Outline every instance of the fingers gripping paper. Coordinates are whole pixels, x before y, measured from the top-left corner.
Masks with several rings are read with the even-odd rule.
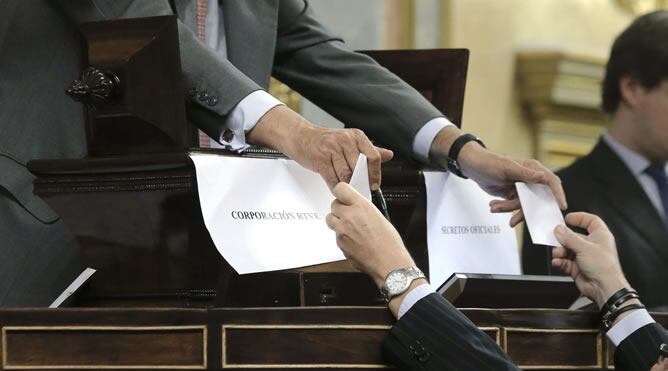
[[[287,269],[346,259],[336,244],[334,232],[326,226],[325,219],[334,198],[320,175],[302,167],[294,161],[282,159],[256,159],[192,153],[191,158],[195,165],[201,208],[204,221],[214,243],[221,254],[236,271],[241,274]],[[361,194],[370,199],[370,192],[366,156],[360,155],[352,176],[351,185]]]

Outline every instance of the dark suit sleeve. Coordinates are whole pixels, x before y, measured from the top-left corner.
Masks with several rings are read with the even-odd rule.
[[[383,340],[382,345],[383,354],[386,360],[402,370],[518,370],[514,363],[490,337],[481,331],[465,316],[439,295],[434,293],[420,300],[399,320]]]
[[[444,116],[414,89],[367,56],[352,51],[341,40],[323,27],[316,19],[308,3],[302,0],[281,0],[279,10],[279,22],[273,75],[343,122],[346,126],[360,128],[370,137],[401,152],[406,158],[411,158],[414,136],[429,119]]]
[[[659,355],[659,346],[663,343],[668,343],[668,334],[664,328],[658,323],[653,323],[642,327],[634,332],[621,342],[615,351],[614,357],[615,369],[625,371],[648,371],[657,362]]]

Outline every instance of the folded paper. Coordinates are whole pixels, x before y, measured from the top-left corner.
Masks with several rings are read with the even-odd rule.
[[[561,246],[553,233],[557,225],[566,224],[557,202],[551,190],[548,186],[541,184],[529,184],[518,182],[516,187],[527,226],[533,243],[538,245]]]

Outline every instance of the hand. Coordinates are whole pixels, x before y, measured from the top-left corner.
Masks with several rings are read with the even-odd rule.
[[[415,265],[413,260],[406,249],[397,231],[383,216],[375,206],[346,183],[339,183],[333,189],[333,193],[336,198],[331,204],[331,213],[327,215],[326,220],[328,227],[336,232],[336,241],[346,257],[350,260],[354,267],[370,276],[379,288],[383,286],[386,275],[396,269],[408,267]]]
[[[555,228],[555,236],[563,246],[554,248],[552,254],[552,266],[559,268],[572,277],[581,293],[597,303],[600,309],[615,292],[625,287],[630,287],[623,274],[617,254],[614,238],[603,221],[597,216],[582,212],[566,214],[565,220],[567,224],[587,230],[588,235],[579,234],[562,225]]]
[[[370,185],[372,190],[379,189],[381,182],[381,163],[390,160],[393,156],[392,151],[374,146],[362,131],[357,129],[332,129],[315,126],[298,114],[285,106],[277,106],[265,114],[255,127],[248,134],[249,142],[269,147],[278,150],[304,167],[320,174],[331,189],[339,182],[349,182],[360,153],[367,155]]]
[[[650,371],[668,371],[668,358],[664,357],[659,357],[659,359],[657,363],[652,367]]]
[[[514,182],[537,183],[548,185],[552,190],[561,209],[567,209],[566,197],[559,178],[551,171],[535,160],[516,161],[506,156],[496,154],[486,149],[475,142],[469,142],[461,148],[458,158],[463,174],[476,182],[488,194],[504,198],[506,200],[495,200],[490,203],[490,208],[493,213],[519,211],[511,218],[510,223],[513,227],[523,220],[523,215],[520,209],[520,203],[515,187]],[[443,167],[447,167],[447,157],[450,147],[454,140],[463,133],[455,127],[447,127],[440,132],[435,139],[430,150],[430,157]]]

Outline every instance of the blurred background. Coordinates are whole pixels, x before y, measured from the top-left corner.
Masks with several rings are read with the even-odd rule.
[[[600,85],[608,52],[613,40],[637,15],[661,8],[668,9],[668,0],[341,0],[309,0],[319,18],[354,49],[467,48],[471,51],[462,124],[464,130],[480,136],[490,149],[519,158],[536,158],[555,170],[569,164],[577,157],[588,153],[605,126],[606,118],[600,111]],[[336,120],[285,87],[273,81],[272,92],[314,122],[327,126],[342,125]]]

